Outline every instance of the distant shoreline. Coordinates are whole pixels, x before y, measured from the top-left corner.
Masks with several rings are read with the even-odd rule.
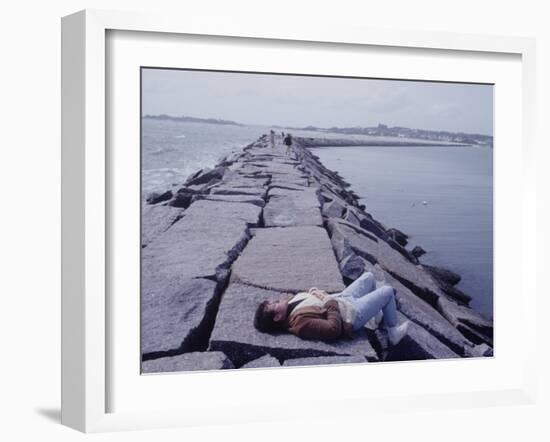
[[[184,116],[172,116],[164,114],[159,115],[146,115],[142,116],[143,119],[147,119],[161,121],[166,121],[187,122],[198,123],[215,124],[226,125],[243,126],[245,125],[229,120],[218,119],[210,118],[200,118]]]
[[[421,129],[413,129],[399,126],[391,127],[381,124],[375,127],[363,127],[341,128],[337,127],[321,128],[313,126],[297,127],[275,125],[251,124],[240,123],[230,120],[211,118],[203,118],[184,116],[173,116],[165,114],[155,115],[146,114],[141,119],[165,121],[200,123],[240,126],[254,126],[263,127],[290,132],[299,131],[316,132],[320,134],[338,134],[342,136],[362,136],[373,139],[373,143],[360,144],[354,141],[349,144],[343,144],[340,140],[338,146],[376,145],[381,146],[423,146],[427,145],[442,146],[468,146],[493,147],[493,137],[488,135],[472,134],[461,132],[437,131]],[[328,146],[327,143],[308,147],[321,147]],[[382,139],[382,143],[375,140]],[[391,144],[386,141],[392,139]],[[313,137],[320,140],[324,138]]]
[[[373,146],[416,147],[421,146],[454,147],[471,147],[471,144],[452,143],[440,142],[435,142],[428,140],[423,140],[419,141],[415,140],[404,140],[384,139],[381,137],[372,140],[364,139],[348,139],[301,137],[295,137],[299,139],[303,147],[310,148],[338,147],[353,146]]]

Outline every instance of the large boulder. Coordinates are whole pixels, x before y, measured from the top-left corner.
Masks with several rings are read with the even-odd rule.
[[[174,277],[159,286],[159,290],[153,291],[148,284],[141,300],[141,349],[144,360],[150,359],[161,356],[171,355],[194,350],[204,344],[209,323],[215,315],[218,295],[216,282],[206,279],[187,279]]]
[[[246,248],[233,265],[231,279],[235,281],[258,287],[284,292],[295,292],[303,291],[315,286],[330,292],[338,292],[343,290],[344,286],[330,242],[326,232],[323,228],[312,226],[258,229]]]
[[[365,272],[366,265],[370,264],[365,259],[358,256],[354,253],[351,253],[340,261],[339,265],[342,276],[348,280],[355,280]]]
[[[349,206],[348,206],[345,214],[343,218],[346,221],[357,226],[360,226],[360,222],[361,212],[356,208]]]
[[[328,342],[301,339],[289,333],[262,333],[255,329],[253,323],[255,312],[260,302],[266,299],[276,299],[282,296],[281,291],[267,290],[243,284],[232,283],[223,295],[210,339],[209,350],[214,351],[222,351],[232,360],[236,367],[240,367],[255,359],[265,355],[270,355],[280,361],[302,357],[333,356],[361,356],[370,361],[377,361],[378,357],[366,336],[366,332],[362,331],[353,339],[344,338]]]
[[[341,218],[344,213],[346,209],[346,206],[335,200],[333,201],[324,203],[322,207],[322,212],[324,216],[328,217],[332,217]]]
[[[388,346],[386,339],[386,354],[385,361],[403,361],[432,359],[451,359],[461,357],[454,352],[421,326],[414,322],[410,322],[408,334],[395,346]],[[406,320],[405,316],[399,314],[400,322]]]
[[[455,272],[445,268],[423,264],[423,267],[430,272],[430,273],[434,278],[442,283],[448,284],[454,286],[458,284],[461,280],[461,276]]]
[[[456,273],[444,268],[426,265],[424,263],[423,267],[431,274],[435,281],[437,281],[443,291],[450,297],[462,305],[468,305],[472,299],[472,297],[454,286],[459,283],[462,277]]]
[[[268,196],[268,201],[264,209],[263,215],[265,226],[270,227],[303,226],[303,225],[322,226],[323,222],[320,211],[320,204],[313,188],[305,188],[302,190],[292,190],[277,188],[270,188]]]
[[[443,297],[438,299],[437,307],[438,311],[465,336],[474,343],[479,345],[485,343],[492,347],[493,345],[493,321],[485,318],[481,315],[470,308],[460,305],[449,299]]]
[[[142,313],[142,352],[151,358],[195,349],[205,344],[206,335],[218,303],[218,288],[224,284],[229,274],[229,267],[249,240],[248,226],[257,225],[261,208],[251,204],[207,201],[197,201],[185,213],[184,217],[150,243],[143,249],[141,265],[142,270],[141,285]]]
[[[220,181],[224,176],[224,175],[228,169],[225,167],[217,167],[212,170],[202,170],[192,176],[186,181],[185,185],[191,185],[208,184],[214,181]]]
[[[146,198],[146,202],[149,204],[158,204],[158,203],[166,201],[172,198],[173,195],[171,190],[167,190],[169,191],[161,192],[152,192],[148,194]]]
[[[192,202],[195,195],[200,195],[202,192],[199,190],[195,190],[188,187],[184,187],[179,189],[169,203],[170,206],[186,209],[190,206]]]
[[[404,247],[407,245],[408,241],[408,236],[399,230],[395,228],[391,228],[387,230],[388,235],[400,245],[400,246]]]
[[[192,352],[175,356],[159,358],[159,359],[144,361],[142,364],[142,373],[152,374],[153,373],[180,372],[203,370],[213,370],[230,369],[234,368],[232,363],[222,352]]]
[[[426,252],[421,246],[416,246],[412,249],[411,253],[414,257],[418,258],[423,255],[427,253]]]
[[[462,356],[474,345],[467,339],[445,318],[433,307],[415,295],[406,287],[396,279],[390,275],[386,275],[386,283],[392,286],[396,289],[396,300],[398,308],[405,316],[420,325],[454,352]]]
[[[363,213],[358,211],[356,214],[359,219],[359,224],[361,228],[375,235],[382,240],[387,241],[390,237],[387,232],[385,227],[379,222],[374,219],[371,215]]]
[[[161,234],[167,230],[183,216],[183,209],[179,208],[161,205],[142,205],[141,226],[141,246],[144,247],[146,246]]]

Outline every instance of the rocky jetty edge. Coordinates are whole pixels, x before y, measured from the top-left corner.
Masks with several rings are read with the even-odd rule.
[[[385,226],[368,213],[348,184],[334,171],[327,169],[307,147],[313,143],[296,138],[291,152],[287,154],[279,136],[273,149],[265,135],[240,151],[227,156],[215,168],[196,171],[179,190],[149,194],[142,208],[141,313],[142,373],[250,368],[493,356],[493,324],[468,306],[470,297],[455,287],[461,277],[452,271],[422,264],[419,259],[421,247],[409,248],[407,234]],[[396,288],[399,315],[411,321],[410,333],[396,346],[389,347],[384,329],[368,326],[354,338],[328,342],[302,340],[290,334],[267,334],[258,332],[253,325],[254,311],[261,300],[318,287],[332,293],[340,291],[365,271],[373,272],[379,284],[390,284]]]

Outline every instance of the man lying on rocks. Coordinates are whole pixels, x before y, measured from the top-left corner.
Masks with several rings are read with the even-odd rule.
[[[363,328],[371,318],[382,316],[384,324],[388,332],[388,337],[391,344],[395,345],[408,333],[409,321],[405,321],[399,326],[395,298],[395,289],[390,286],[383,286],[377,289],[374,275],[370,272],[365,272],[341,293],[328,295],[325,291],[314,288],[283,299],[263,301],[258,307],[254,319],[254,324],[257,329],[262,332],[288,331],[303,339],[326,340],[332,340],[344,337],[353,338],[353,332]]]

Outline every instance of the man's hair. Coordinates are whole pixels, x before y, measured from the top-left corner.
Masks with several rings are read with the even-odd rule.
[[[260,303],[256,311],[254,319],[254,324],[255,328],[261,332],[268,332],[279,331],[284,329],[283,321],[275,321],[274,318],[275,312],[266,310],[266,307],[269,301],[265,300]]]

